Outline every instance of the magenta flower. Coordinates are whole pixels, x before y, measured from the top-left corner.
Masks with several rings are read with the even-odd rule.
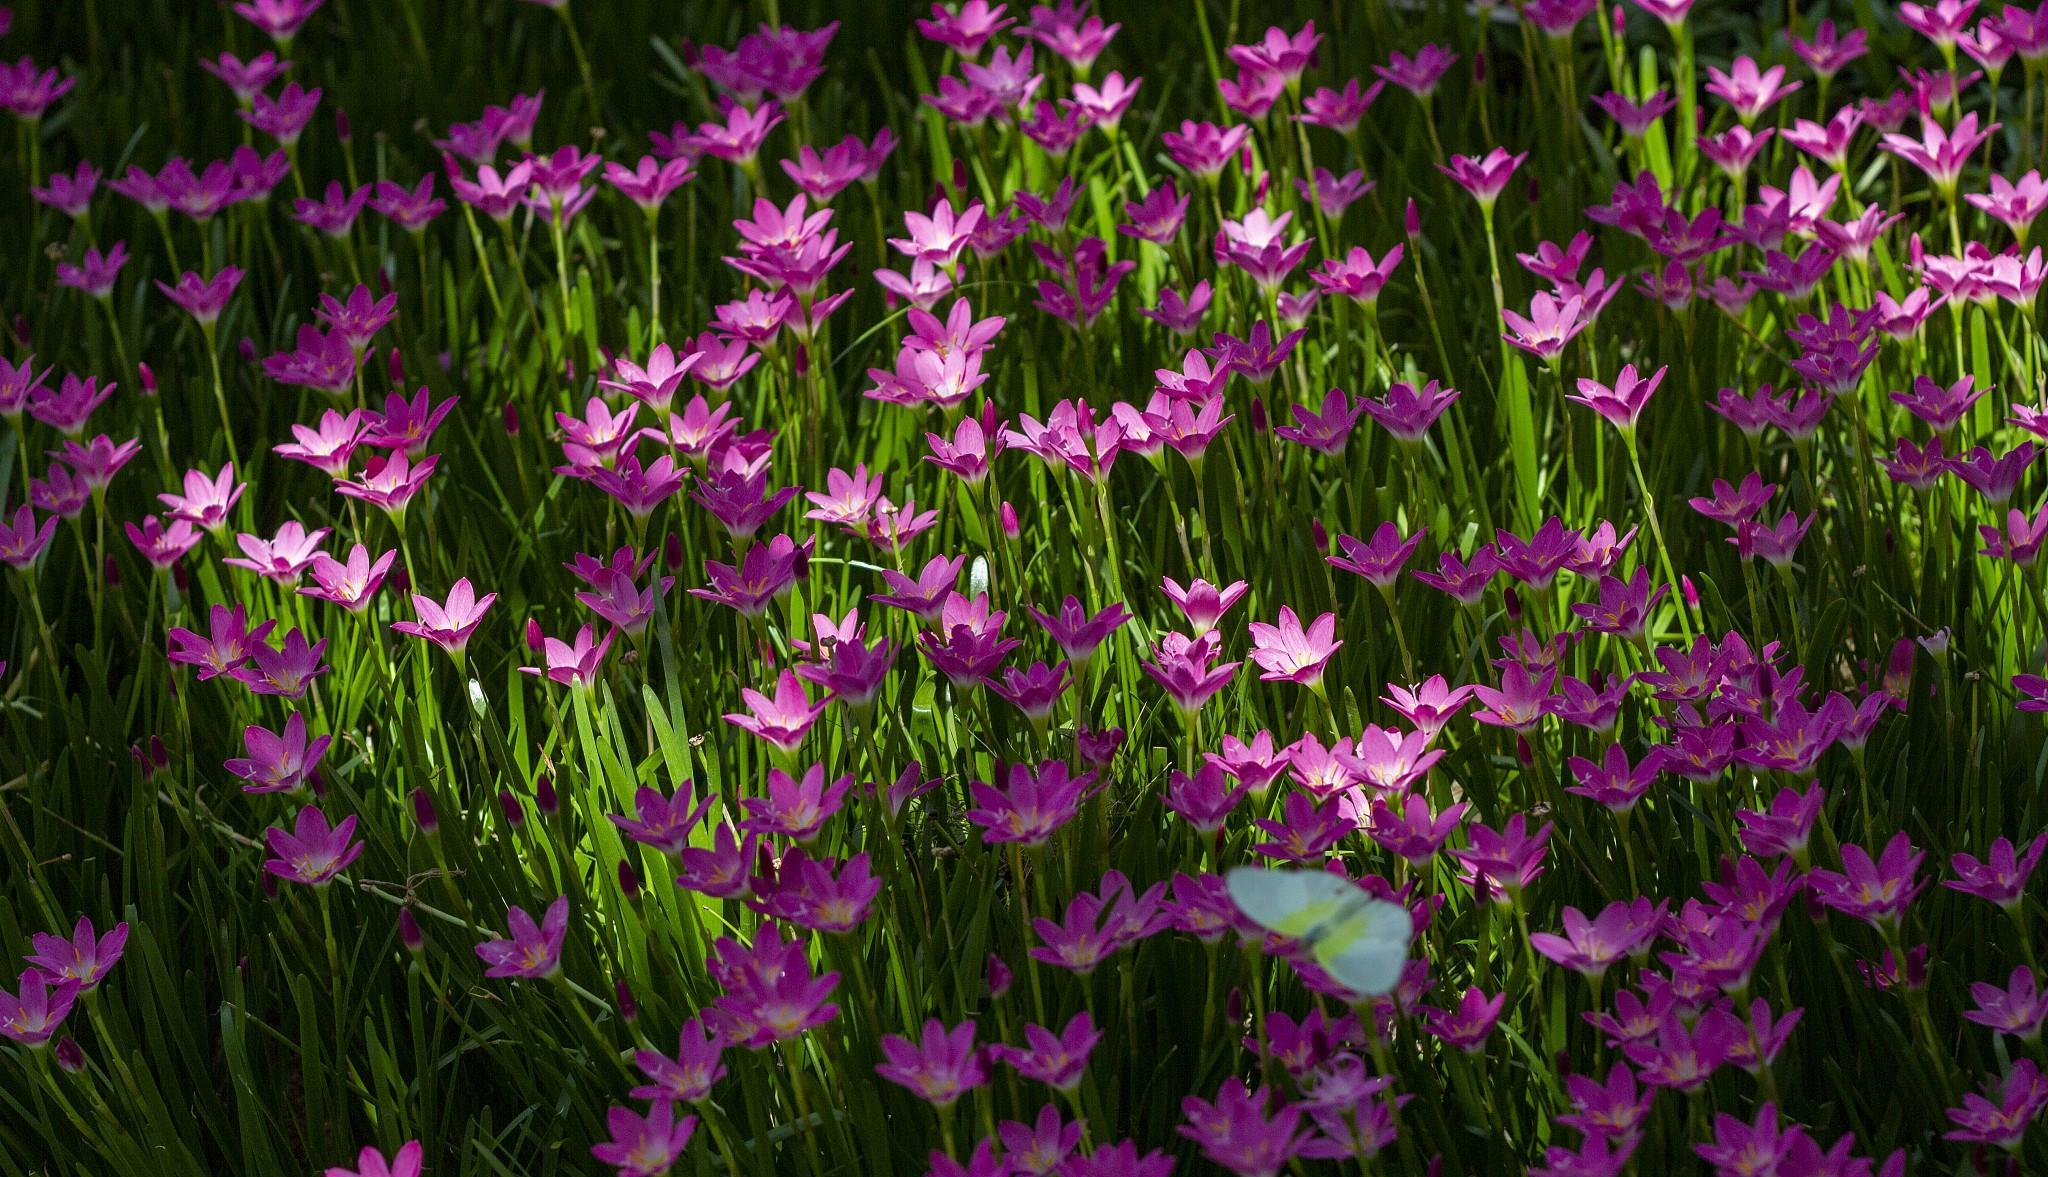
[[[742,688],[741,697],[748,709],[748,713],[729,713],[723,716],[727,722],[764,740],[783,753],[793,753],[810,729],[826,708],[827,702],[811,703],[799,678],[790,670],[783,670],[778,677],[773,696],[748,688]]]
[[[1591,321],[1585,317],[1585,300],[1575,296],[1560,300],[1543,292],[1532,297],[1529,317],[1525,317],[1511,310],[1502,310],[1502,318],[1509,330],[1502,336],[1510,343],[1548,362],[1554,362],[1568,344],[1580,334]]]
[[[1704,88],[1730,104],[1745,127],[1752,125],[1767,107],[1803,87],[1803,82],[1785,83],[1786,67],[1777,65],[1761,71],[1754,59],[1746,55],[1737,58],[1727,72],[1711,66],[1707,69],[1709,80]]]
[[[268,539],[247,533],[238,534],[237,543],[244,556],[224,558],[223,564],[248,569],[288,587],[295,586],[300,576],[321,553],[319,546],[331,531],[325,527],[309,532],[295,519],[283,523],[274,537]]]
[[[81,988],[76,981],[62,981],[52,988],[43,970],[31,967],[21,973],[18,983],[18,995],[0,989],[0,1036],[26,1047],[37,1048],[46,1045],[67,1017]]]
[[[1632,767],[1621,744],[1610,744],[1599,763],[1580,757],[1570,757],[1567,764],[1578,784],[1566,787],[1566,792],[1584,796],[1617,813],[1629,812],[1647,792],[1662,769],[1662,755],[1654,748]]]
[[[351,550],[346,562],[338,561],[323,551],[314,555],[307,571],[314,581],[314,586],[297,588],[299,594],[334,603],[351,612],[359,612],[369,604],[382,585],[397,554],[396,549],[387,551],[373,561],[364,545],[357,543]]]
[[[608,630],[602,640],[596,640],[593,626],[586,625],[579,627],[572,644],[553,637],[543,637],[540,651],[543,656],[543,666],[522,666],[518,669],[523,673],[544,677],[554,682],[587,690],[594,686],[605,658],[616,636],[616,630]]]
[[[1470,1054],[1480,1053],[1499,1021],[1506,999],[1505,991],[1489,998],[1477,987],[1466,989],[1457,1008],[1447,1011],[1424,1005],[1422,1010],[1426,1031],[1442,1042]]]
[[[1875,861],[1861,846],[1846,844],[1842,846],[1843,872],[1815,869],[1809,876],[1809,887],[1815,899],[1822,905],[1881,926],[1895,924],[1926,883],[1913,877],[1926,855],[1914,849],[1907,833],[1895,834]]]
[[[57,934],[37,933],[30,938],[33,952],[25,957],[28,964],[42,970],[60,986],[75,985],[80,993],[89,992],[98,987],[112,968],[122,958],[129,933],[129,925],[125,922],[118,923],[103,936],[96,936],[90,918],[80,916],[69,938]]]
[[[1969,989],[1977,1008],[1963,1013],[1964,1019],[2019,1038],[2030,1045],[2039,1040],[2044,1021],[2048,1021],[2048,994],[2044,994],[2031,970],[2024,965],[2014,969],[2005,988],[1986,982],[1973,983]]]
[[[1664,365],[1646,379],[1640,378],[1634,364],[1624,366],[1612,387],[1595,380],[1581,378],[1578,382],[1579,395],[1565,397],[1596,411],[1626,437],[1633,435],[1641,415],[1668,370]]]
[[[2012,912],[2016,911],[2024,899],[2029,878],[2048,847],[2048,833],[2043,833],[2028,843],[2024,851],[2017,852],[2009,839],[2001,837],[1993,841],[1987,860],[1981,861],[1966,852],[1957,852],[1951,864],[1958,877],[1941,883],[1944,887],[1977,897]]]
[[[1625,957],[1645,955],[1661,930],[1667,904],[1654,904],[1645,896],[1634,900],[1612,902],[1590,921],[1578,908],[1567,906],[1563,913],[1564,933],[1560,935],[1544,932],[1530,932],[1531,947],[1548,959],[1591,978],[1599,978],[1607,969]]]
[[[1499,832],[1476,822],[1470,829],[1470,844],[1466,849],[1453,849],[1452,854],[1476,877],[1485,881],[1507,898],[1515,898],[1542,873],[1547,842],[1554,828],[1547,822],[1533,835],[1527,834],[1524,815],[1516,812]]]
[[[338,494],[377,506],[396,518],[401,517],[413,498],[421,491],[439,463],[439,455],[434,455],[415,465],[407,454],[401,451],[382,458],[372,458],[365,464],[363,474],[356,480],[337,481],[334,489]]]
[[[1373,67],[1375,73],[1383,80],[1407,90],[1418,98],[1427,99],[1432,96],[1442,77],[1459,56],[1431,43],[1420,46],[1412,58],[1398,51],[1391,52],[1387,65]]]
[[[1177,709],[1185,716],[1193,716],[1210,697],[1227,685],[1241,665],[1238,661],[1215,665],[1215,660],[1221,651],[1221,637],[1212,630],[1192,639],[1174,632],[1164,635],[1154,647],[1152,660],[1141,663],[1141,668],[1164,688]]]
[[[320,761],[331,741],[329,735],[308,739],[305,719],[295,711],[288,717],[281,734],[257,725],[249,725],[243,730],[247,757],[229,759],[223,764],[228,773],[246,781],[242,791],[253,794],[292,791],[304,786],[317,770]]]
[[[0,514],[0,561],[20,572],[29,571],[51,541],[58,519],[53,514],[38,522],[30,505],[20,505],[10,519]],[[192,542],[197,543],[196,533]]]
[[[1962,170],[1973,153],[2001,127],[1995,122],[1979,129],[1977,113],[1972,112],[1961,116],[1953,131],[1946,130],[1930,117],[1923,117],[1919,139],[1899,133],[1884,134],[1880,145],[1883,149],[1920,169],[1943,194],[1954,193]]]
[[[1437,165],[1440,171],[1454,180],[1477,200],[1483,210],[1490,211],[1513,174],[1527,158],[1527,152],[1511,155],[1503,148],[1496,147],[1483,157],[1454,155],[1449,165]]]
[[[755,1050],[791,1038],[835,1018],[839,1008],[827,1000],[840,978],[836,971],[813,977],[802,939],[783,940],[779,929],[771,922],[758,933],[750,949],[725,936],[717,941],[708,964],[712,976],[726,991],[705,1014],[713,1029],[729,1042]]]
[[[967,812],[967,820],[984,829],[984,840],[992,844],[1012,842],[1030,846],[1042,845],[1078,815],[1082,805],[1103,787],[1094,772],[1073,776],[1063,761],[1046,761],[1035,769],[1025,764],[1009,764],[1003,786],[979,781],[971,782],[969,791],[975,807]]]
[[[132,522],[124,523],[125,534],[146,561],[159,570],[171,567],[201,541],[203,535],[185,520],[174,520],[167,526],[162,519],[153,516],[145,518],[139,526]],[[5,546],[0,544],[0,558],[5,558]],[[54,524],[54,518],[47,522]]]
[[[779,769],[770,769],[763,796],[742,799],[750,817],[740,827],[749,832],[780,835],[801,843],[812,842],[822,830],[824,823],[840,810],[853,784],[852,775],[842,776],[827,784],[823,765],[813,765],[798,779]]]
[[[691,1115],[675,1120],[673,1102],[658,1098],[644,1116],[635,1114],[630,1108],[615,1106],[607,1110],[607,1128],[613,1139],[591,1146],[593,1158],[617,1168],[621,1177],[664,1177],[679,1163],[697,1125],[697,1118]]]
[[[692,1017],[684,1022],[678,1036],[678,1048],[673,1058],[644,1048],[635,1054],[634,1063],[651,1082],[628,1093],[636,1099],[697,1103],[707,1097],[715,1084],[727,1073],[720,1060],[725,1043],[714,1033],[708,1033],[701,1017]]]
[[[910,1090],[938,1108],[949,1107],[967,1092],[987,1084],[989,1077],[985,1055],[975,1044],[976,1028],[971,1020],[949,1029],[936,1018],[925,1021],[919,1044],[895,1034],[884,1035],[881,1045],[887,1061],[876,1066],[877,1074]]]
[[[552,902],[538,925],[524,909],[515,905],[507,909],[510,938],[488,940],[475,946],[476,955],[488,966],[484,976],[535,979],[551,978],[559,972],[561,954],[565,945],[569,911],[568,898],[563,895]]]
[[[1063,1093],[1071,1093],[1079,1087],[1091,1052],[1103,1037],[1087,1010],[1082,1010],[1058,1034],[1034,1024],[1027,1024],[1024,1031],[1027,1045],[1022,1048],[997,1043],[988,1048],[989,1057],[1008,1063],[1023,1077],[1041,1082]]]
[[[1995,1100],[1973,1092],[1963,1096],[1963,1107],[1947,1109],[1947,1115],[1957,1127],[1943,1135],[1948,1140],[1997,1146],[2016,1153],[2030,1124],[2048,1104],[2048,1083],[2032,1060],[2021,1058],[2003,1078],[1986,1086]]]
[[[324,1172],[324,1177],[420,1177],[423,1163],[423,1147],[420,1141],[412,1140],[404,1144],[387,1158],[374,1146],[366,1146],[360,1150],[354,1170],[339,1167],[329,1167]]]
[[[324,886],[333,880],[359,857],[365,846],[351,840],[358,820],[352,815],[331,828],[326,817],[316,806],[308,805],[299,810],[292,832],[270,826],[264,836],[274,857],[263,863],[265,870],[283,880],[307,886]]]
[[[255,694],[279,696],[295,700],[302,698],[314,679],[332,670],[322,659],[328,643],[324,638],[309,645],[303,630],[292,629],[277,649],[258,642],[247,654],[252,665],[232,671],[233,676]]]
[[[1465,802],[1454,803],[1438,814],[1432,812],[1428,799],[1417,794],[1408,794],[1399,800],[1399,809],[1391,808],[1385,799],[1374,799],[1367,831],[1375,843],[1418,869],[1425,867],[1441,851],[1451,835],[1456,831],[1470,805]]]
[[[1175,1130],[1181,1135],[1196,1141],[1212,1162],[1241,1177],[1273,1177],[1298,1155],[1314,1133],[1298,1127],[1304,1108],[1301,1104],[1282,1104],[1269,1117],[1267,1109],[1276,1102],[1274,1094],[1263,1085],[1254,1093],[1236,1078],[1225,1079],[1213,1104],[1191,1095],[1184,1098],[1181,1105],[1188,1122]]]
[[[159,281],[155,284],[168,298],[190,314],[201,327],[210,330],[217,321],[244,275],[242,270],[230,265],[224,267],[209,279],[192,272],[183,273],[175,287]]]
[[[395,632],[424,639],[441,647],[460,661],[471,635],[492,603],[497,599],[497,594],[491,592],[478,599],[467,577],[457,580],[451,588],[445,603],[438,603],[425,595],[415,594],[411,598],[418,618],[418,622],[394,621],[390,627]]]
[[[1265,671],[1260,677],[1265,681],[1291,681],[1319,690],[1324,671],[1335,651],[1345,643],[1334,637],[1336,618],[1333,612],[1322,613],[1305,629],[1291,608],[1283,605],[1276,625],[1255,621],[1248,626],[1254,645],[1249,657]]]

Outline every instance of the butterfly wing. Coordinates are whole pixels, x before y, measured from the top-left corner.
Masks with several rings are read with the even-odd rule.
[[[1340,916],[1354,898],[1362,898],[1356,888],[1344,879],[1323,871],[1238,867],[1226,874],[1226,886],[1233,900],[1250,919],[1273,932],[1301,939]]]
[[[1390,992],[1400,979],[1412,930],[1411,916],[1401,905],[1353,894],[1357,896],[1345,904],[1344,909],[1327,923],[1311,948],[1317,964],[1348,990],[1366,996],[1378,996]]]

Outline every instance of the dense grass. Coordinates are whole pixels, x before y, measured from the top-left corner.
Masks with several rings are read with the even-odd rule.
[[[427,1174],[594,1173],[620,1113],[649,1114],[644,1058],[721,1036],[723,1075],[694,1098],[676,1173],[1041,1172],[1209,1172],[1694,1172],[1761,1124],[1800,1125],[1776,1173],[2032,1171],[2048,1164],[2040,1134],[1973,1140],[1966,1096],[2003,1085],[2025,1125],[2047,1098],[2038,1033],[1996,1033],[1981,986],[2036,970],[2041,909],[2024,884],[2044,816],[2041,405],[2040,257],[1992,181],[2041,184],[2044,70],[2024,55],[1945,94],[1973,57],[1877,5],[1703,5],[1668,26],[1645,11],[1419,5],[1118,4],[1120,28],[1088,70],[1008,27],[967,63],[900,5],[328,0],[283,48],[229,5],[77,0],[16,6],[0,49],[76,82],[0,149],[0,302],[2,526],[64,512],[38,556],[0,569],[0,952],[44,960],[4,993],[30,996],[80,916],[127,941],[43,1044],[0,999],[0,1174],[302,1174],[416,1141]],[[838,19],[753,163],[686,141],[690,175],[649,212],[596,169],[495,218],[454,125],[543,93],[530,142],[656,170],[731,97],[719,53]],[[1416,914],[1407,975],[1389,998],[1361,997],[1235,910],[1217,874],[1258,864],[1331,865]],[[267,198],[156,216],[106,181],[280,150],[201,60],[273,49],[319,102]],[[1116,70],[1136,100],[1059,152],[1005,114],[968,127],[931,104],[1030,44],[1037,100],[1090,102]],[[392,553],[383,585],[355,610],[247,566],[292,522],[337,560]],[[294,216],[295,199],[431,177],[443,208],[413,231],[375,210],[324,233]],[[1457,57],[1428,97],[1386,84],[1353,130],[1292,117],[1428,47]],[[788,160],[888,130],[895,147],[795,224]],[[1546,933],[1636,899],[1637,954],[1588,977]],[[1085,1012],[1101,1035],[1069,1090],[1014,1062],[1031,1026],[1058,1033]],[[391,416],[335,476],[275,448],[354,408]],[[231,461],[243,491],[157,568],[149,531]],[[1752,122],[1769,140],[1736,172],[1738,58],[1789,71]],[[1628,1070],[1650,1103],[1639,1125],[1586,1132],[1587,1083]],[[300,788],[250,793],[272,734],[328,741]],[[919,223],[970,209],[1015,219],[1016,240],[949,245]],[[936,1095],[928,1021],[971,1033],[957,1104]],[[1794,50],[1826,21],[1868,45],[1825,81]],[[244,618],[269,644],[215,674],[185,654]],[[420,637],[459,582],[490,599],[462,639]],[[75,216],[30,192],[88,162],[108,178]],[[308,812],[347,829],[345,862],[279,846]],[[402,511],[379,507],[383,452],[433,467]],[[241,271],[214,324],[160,288]],[[1969,880],[2000,838],[2021,849],[2015,902]],[[1246,66],[1301,75],[1261,114],[1234,100]],[[1214,627],[1170,597],[1198,580],[1243,589]],[[61,276],[119,241],[129,257],[102,298]],[[1975,124],[1950,179],[1906,144]],[[665,395],[642,385],[660,347],[707,355]],[[1431,679],[1480,689],[1439,722],[1407,696]],[[1491,553],[1507,566],[1460,601],[1435,575]],[[1245,135],[1205,177],[1185,119]],[[1672,109],[1630,135],[1602,105],[1663,92]],[[392,316],[363,348],[328,328],[383,296]],[[560,904],[563,936],[477,952]],[[1109,631],[1089,657],[1058,622],[1065,599]],[[2025,38],[2038,18],[1987,3],[1967,24]],[[1560,302],[1589,321],[1559,349],[1534,346]],[[741,610],[733,586],[781,563],[782,591]],[[1861,893],[1859,867],[1887,847],[1894,901]],[[64,491],[131,438],[137,447],[102,489]],[[1036,781],[1044,836],[1001,836]],[[759,989],[819,977],[784,1023]],[[1594,1019],[1671,1008],[1637,1043]],[[115,391],[76,423],[67,373]],[[318,676],[278,695],[295,632]],[[1186,334],[1167,322],[1199,281],[1214,299]],[[1815,126],[1861,110],[1838,165]],[[1289,758],[1268,789],[1246,744]],[[943,278],[926,321],[900,295]],[[1399,1126],[1350,1155],[1334,1136]],[[1913,328],[1898,308],[1954,290]],[[1710,1076],[1677,1076],[1696,1035]],[[1403,407],[1435,382],[1441,417]],[[981,435],[1009,438],[982,478]],[[797,322],[760,323],[786,294]]]

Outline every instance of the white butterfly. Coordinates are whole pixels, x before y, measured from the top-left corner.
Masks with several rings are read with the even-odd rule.
[[[1412,931],[1411,917],[1402,906],[1373,898],[1344,877],[1323,870],[1240,867],[1227,872],[1226,885],[1233,900],[1248,917],[1274,933],[1299,939],[1320,966],[1344,987],[1365,997],[1389,993],[1399,981]]]

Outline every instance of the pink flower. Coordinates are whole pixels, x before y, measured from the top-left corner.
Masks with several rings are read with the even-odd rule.
[[[1665,916],[1667,904],[1653,905],[1646,896],[1630,901],[1617,901],[1608,905],[1591,921],[1575,907],[1566,906],[1563,913],[1564,935],[1536,931],[1530,934],[1531,946],[1545,958],[1588,977],[1597,978],[1625,956],[1643,956],[1657,937]]]
[[[2048,833],[2043,833],[2031,841],[2023,852],[2017,852],[2009,839],[2001,837],[1993,841],[1987,860],[1981,861],[1966,852],[1957,852],[1951,864],[1958,878],[1942,882],[1944,887],[1977,897],[2014,912],[2024,900],[2028,880],[2048,847]]]
[[[1333,612],[1322,613],[1305,629],[1291,607],[1283,606],[1276,625],[1253,621],[1248,627],[1254,644],[1249,658],[1264,670],[1263,681],[1288,681],[1319,689],[1324,671],[1335,651],[1345,643],[1334,637],[1336,618]]]
[[[420,1177],[423,1161],[423,1147],[420,1141],[414,1140],[404,1144],[387,1158],[374,1146],[365,1146],[359,1153],[355,1169],[329,1167],[324,1172],[324,1177]]]
[[[81,994],[97,988],[124,953],[130,926],[124,922],[118,923],[103,936],[96,936],[91,920],[81,915],[69,936],[36,932],[31,939],[33,952],[25,957],[27,963],[44,971],[60,985],[74,984]]]
[[[35,1048],[44,1046],[60,1027],[72,1008],[81,987],[74,981],[63,981],[56,985],[53,993],[48,979],[42,970],[32,967],[23,971],[18,981],[18,996],[0,989],[0,1036],[26,1047]]]
[[[812,765],[799,780],[778,768],[770,770],[763,796],[742,799],[750,817],[740,825],[742,829],[754,833],[779,835],[800,843],[812,842],[823,829],[824,823],[840,810],[853,784],[852,775],[842,776],[827,784],[823,765]]]
[[[1526,159],[1528,153],[1510,154],[1503,148],[1496,147],[1483,157],[1454,155],[1449,166],[1437,165],[1440,171],[1454,180],[1477,200],[1484,210],[1490,210],[1514,173]]]
[[[1745,127],[1752,125],[1765,109],[1803,86],[1802,82],[1785,83],[1786,68],[1780,64],[1761,71],[1754,59],[1746,55],[1736,58],[1728,72],[1709,65],[1707,69],[1709,80],[1704,89],[1729,103]]]
[[[1426,1029],[1433,1037],[1468,1054],[1479,1054],[1500,1019],[1507,995],[1504,990],[1489,999],[1477,986],[1466,989],[1456,1010],[1446,1011],[1426,1006],[1422,1010]]]
[[[1926,884],[1913,878],[1925,855],[1915,849],[1906,833],[1901,832],[1893,836],[1875,861],[1861,846],[1846,844],[1842,846],[1843,872],[1815,869],[1809,876],[1809,887],[1816,900],[1827,907],[1878,925],[1895,924]]]
[[[297,711],[288,716],[281,734],[258,725],[250,725],[243,730],[248,757],[228,759],[223,765],[229,773],[245,781],[244,792],[253,794],[290,791],[302,787],[314,774],[331,740],[327,735],[308,740],[305,719]]]
[[[726,1070],[720,1061],[724,1044],[716,1034],[708,1034],[702,1018],[694,1016],[684,1022],[678,1036],[678,1048],[673,1058],[644,1048],[635,1054],[634,1063],[651,1082],[628,1093],[635,1099],[680,1101],[694,1104],[706,1098]]]
[[[1583,298],[1572,297],[1561,300],[1542,292],[1532,297],[1529,317],[1510,310],[1501,311],[1503,321],[1509,329],[1502,337],[1510,343],[1548,362],[1554,362],[1568,344],[1582,332],[1590,321],[1584,317],[1585,306]]]
[[[484,976],[530,979],[548,979],[559,973],[561,954],[565,945],[569,910],[568,897],[562,896],[552,902],[538,925],[524,909],[515,905],[507,909],[510,938],[489,940],[475,946],[476,955],[488,966]]]
[[[734,1044],[756,1049],[792,1038],[837,1016],[838,1007],[827,1000],[840,978],[836,971],[813,977],[802,939],[783,940],[779,928],[771,922],[758,933],[750,949],[725,936],[717,940],[708,966],[713,977],[725,990],[706,1014],[715,1031]]]
[[[1942,193],[1953,193],[1961,172],[1971,156],[2002,124],[1993,123],[1979,130],[1977,115],[1973,112],[1961,116],[1951,133],[1930,117],[1922,120],[1921,133],[1918,139],[1900,133],[1889,133],[1882,136],[1881,148],[1921,169]]]
[[[971,1020],[949,1029],[936,1018],[925,1021],[919,1044],[895,1034],[884,1035],[881,1045],[887,1060],[875,1068],[882,1077],[910,1089],[935,1107],[949,1107],[968,1091],[986,1085],[990,1078],[984,1054],[975,1044],[976,1027]]]
[[[975,780],[968,789],[975,806],[966,813],[967,819],[984,830],[983,839],[990,844],[1017,843],[1028,846],[1041,846],[1078,815],[1083,804],[1103,787],[1094,772],[1073,776],[1063,761],[1049,760],[1034,768],[1025,764],[1009,764],[1003,787]]]
[[[827,706],[826,702],[811,703],[798,677],[789,670],[783,670],[778,677],[773,696],[748,688],[742,688],[741,696],[748,709],[748,713],[728,713],[723,718],[729,723],[766,741],[784,753],[793,753]]]
[[[1240,580],[1219,588],[1204,580],[1195,579],[1185,588],[1171,578],[1162,578],[1161,589],[1180,609],[1199,637],[1209,632],[1216,624],[1248,591],[1247,583]]]
[[[1626,437],[1633,435],[1641,415],[1668,370],[1664,365],[1646,379],[1640,377],[1635,366],[1631,364],[1624,366],[1612,387],[1595,380],[1582,378],[1578,382],[1579,395],[1565,397],[1596,411]]]
[[[392,631],[433,642],[460,660],[471,635],[497,596],[494,592],[477,598],[467,577],[457,580],[451,588],[445,603],[437,603],[425,595],[413,594],[412,601],[419,620],[415,622],[398,621],[391,624]]]
[[[679,1121],[674,1118],[674,1104],[666,1099],[657,1099],[645,1116],[637,1115],[630,1108],[615,1106],[607,1110],[607,1129],[613,1139],[591,1146],[593,1158],[618,1168],[620,1177],[664,1177],[679,1163],[697,1125],[697,1116],[685,1116]]]
[[[1175,1131],[1201,1145],[1208,1159],[1240,1177],[1273,1177],[1297,1155],[1314,1134],[1298,1127],[1304,1107],[1299,1104],[1282,1104],[1269,1117],[1267,1109],[1276,1102],[1273,1093],[1264,1086],[1253,1092],[1236,1078],[1225,1079],[1213,1104],[1189,1095],[1181,1103],[1188,1122]]]
[[[217,321],[244,275],[242,270],[230,265],[224,267],[209,279],[192,272],[184,273],[175,287],[159,281],[155,284],[169,298],[187,312],[204,328],[210,329]]]
[[[572,644],[552,637],[543,638],[541,647],[543,666],[519,666],[520,672],[547,678],[554,682],[587,690],[594,686],[600,669],[616,635],[617,630],[608,630],[602,640],[596,640],[593,626],[585,625],[579,628]]]
[[[363,843],[351,841],[358,820],[352,815],[331,828],[325,816],[316,806],[308,805],[299,810],[292,832],[274,826],[266,830],[265,837],[274,857],[264,862],[264,870],[286,881],[316,887],[328,884],[357,859],[364,849]]]
[[[1958,1127],[1944,1134],[1947,1140],[1994,1145],[2017,1153],[2027,1128],[2048,1104],[2048,1085],[2033,1060],[2021,1058],[2002,1079],[1986,1086],[1996,1100],[1973,1092],[1963,1096],[1963,1107],[1947,1109],[1947,1115]]]

